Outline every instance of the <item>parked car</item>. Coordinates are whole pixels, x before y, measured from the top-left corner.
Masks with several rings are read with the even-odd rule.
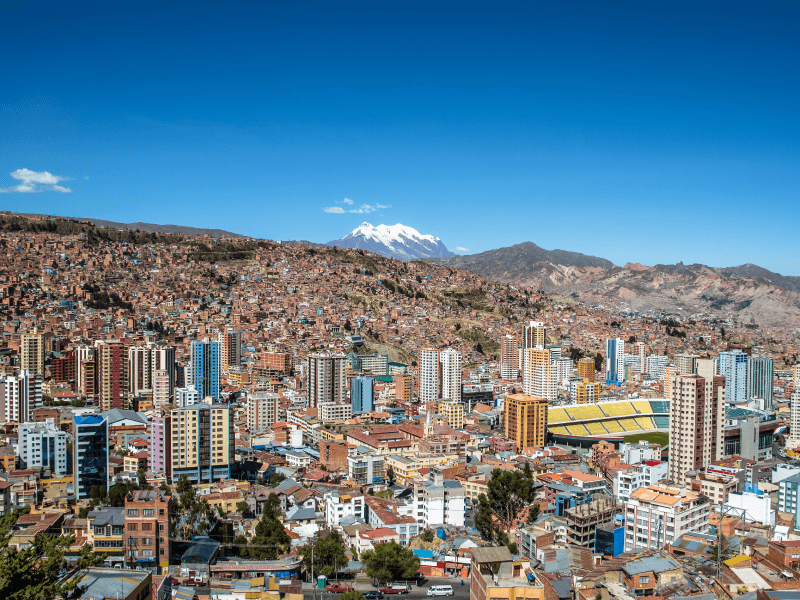
[[[397,584],[399,585],[388,585],[384,587],[379,589],[380,592],[384,594],[404,594],[408,593],[408,586],[404,584],[403,585]]]
[[[454,595],[453,587],[450,585],[436,585],[428,588],[427,592],[426,592],[428,596],[450,596]]]
[[[365,600],[381,600],[384,598],[384,594],[379,591],[369,591],[361,593]]]
[[[337,583],[333,584],[326,585],[326,591],[336,593],[342,593],[346,592],[353,591],[354,588],[352,586],[348,586]]]

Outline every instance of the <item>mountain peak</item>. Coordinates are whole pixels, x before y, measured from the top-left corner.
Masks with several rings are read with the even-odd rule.
[[[376,226],[364,221],[360,226],[342,238],[327,243],[331,246],[348,247],[368,250],[386,256],[406,260],[412,260],[422,258],[442,258],[454,255],[447,249],[438,237],[421,233],[412,227],[400,224],[390,225],[381,224]]]

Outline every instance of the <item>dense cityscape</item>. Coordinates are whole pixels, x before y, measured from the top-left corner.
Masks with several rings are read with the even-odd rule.
[[[800,392],[796,331],[741,323],[733,312],[632,311],[505,283],[427,260],[396,260],[362,249],[246,238],[147,232],[59,217],[1,213],[0,218],[0,305],[3,329],[0,388],[0,517],[4,561],[0,581],[4,597],[223,600],[319,597],[378,598],[391,594],[489,599],[576,600],[695,597],[753,600],[765,591],[800,595]]]

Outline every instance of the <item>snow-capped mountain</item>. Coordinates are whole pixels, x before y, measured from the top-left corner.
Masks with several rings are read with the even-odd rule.
[[[328,242],[326,245],[367,250],[384,256],[407,260],[423,258],[446,258],[454,255],[445,246],[438,237],[421,234],[413,228],[399,224],[391,226],[382,224],[376,227],[365,221],[357,228],[342,238]]]

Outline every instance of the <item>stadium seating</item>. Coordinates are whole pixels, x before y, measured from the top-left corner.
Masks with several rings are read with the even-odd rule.
[[[636,410],[640,414],[649,414],[653,412],[653,410],[650,401],[634,401],[631,403]]]
[[[608,430],[599,422],[591,422],[585,424],[586,429],[593,435],[604,435],[608,433]]]
[[[569,415],[575,420],[582,420],[598,418],[602,418],[606,415],[599,409],[597,405],[584,405],[582,406],[571,406],[566,409]]]
[[[584,425],[571,425],[567,427],[568,432],[573,435],[585,436],[589,435],[589,432]]]
[[[618,422],[625,431],[639,431],[642,429],[636,422],[633,418],[629,418],[625,419],[619,419]]]
[[[609,433],[619,433],[625,431],[619,424],[618,420],[611,420],[603,422],[604,427],[606,428]]]
[[[655,424],[656,428],[661,429],[669,429],[669,416],[665,415],[658,415],[653,417]]]
[[[670,400],[650,400],[651,407],[653,412],[659,414],[668,414],[670,409]]]
[[[548,408],[548,423],[561,423],[568,422],[572,419],[570,417],[564,408]]]
[[[655,425],[651,417],[637,417],[633,420],[643,429],[654,429]]]
[[[635,414],[630,402],[615,402],[611,403],[603,403],[598,405],[606,415],[614,417],[620,417],[629,416]]]
[[[550,426],[549,431],[555,435],[565,434],[569,433],[566,427],[562,426],[557,426],[555,427],[551,427]]]

